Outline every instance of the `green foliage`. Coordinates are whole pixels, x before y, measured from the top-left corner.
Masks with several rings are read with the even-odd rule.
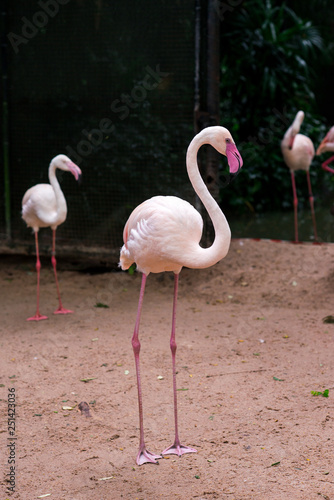
[[[305,119],[300,131],[312,139],[316,148],[329,126],[325,119],[321,117],[315,98],[319,81],[316,75],[324,64],[334,60],[332,48],[322,36],[328,36],[324,25],[322,31],[312,24],[312,20],[300,17],[286,1],[282,3],[275,0],[245,0],[240,7],[235,9],[223,26],[221,76],[221,116],[233,134],[244,160],[244,170],[233,188],[225,191],[223,195],[229,206],[240,209],[258,211],[287,208],[292,207],[291,185],[289,172],[283,161],[280,149],[280,142],[286,130],[292,122],[297,110],[302,109],[305,113]],[[328,178],[320,168],[320,159],[315,157],[311,171],[312,181],[315,186],[314,192],[323,194]],[[306,182],[297,183],[300,201],[307,198]],[[324,10],[326,2],[321,2]]]
[[[109,306],[103,303],[99,302],[97,302],[94,307],[99,308],[109,308]]]
[[[310,74],[309,63],[323,47],[323,41],[317,29],[312,25],[311,21],[303,21],[284,3],[275,7],[271,1],[251,0],[243,3],[245,7],[236,12],[231,21],[230,30],[226,33],[225,38],[231,51],[226,52],[222,64],[223,80],[222,84],[224,91],[233,92],[233,102],[237,101],[242,108],[245,104],[250,105],[252,110],[265,108],[270,103],[280,109],[290,101],[293,92],[293,102],[302,108],[307,104],[307,100],[314,97],[310,82]],[[253,126],[259,124],[260,114],[254,113],[252,122]],[[231,56],[236,60],[233,67],[229,64]],[[242,128],[246,119],[245,115],[241,124]]]
[[[311,391],[311,394],[314,396],[322,396],[327,398],[328,396],[329,398],[329,389],[324,390],[323,392],[319,391]]]

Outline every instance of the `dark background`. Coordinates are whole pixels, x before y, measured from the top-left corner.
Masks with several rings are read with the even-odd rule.
[[[68,154],[83,170],[82,184],[78,185],[70,175],[57,173],[69,208],[67,221],[58,230],[58,244],[119,248],[122,243],[122,230],[129,213],[138,203],[155,194],[175,194],[194,202],[194,196],[186,174],[185,157],[187,147],[198,127],[207,125],[213,117],[207,115],[208,71],[208,48],[217,47],[220,62],[212,71],[219,84],[218,110],[213,119],[230,129],[244,159],[244,169],[236,181],[227,188],[220,182],[218,199],[233,224],[233,218],[250,221],[275,211],[283,216],[292,212],[290,176],[280,154],[279,142],[299,108],[305,111],[305,119],[301,132],[311,137],[316,147],[334,121],[334,96],[332,90],[334,63],[333,47],[334,7],[332,2],[316,0],[310,3],[295,0],[287,2],[251,0],[238,1],[184,0],[159,1],[65,0],[33,1],[2,2],[2,102],[0,175],[3,194],[0,198],[0,237],[8,245],[33,243],[30,232],[20,218],[21,200],[26,189],[39,182],[47,182],[47,171],[51,158],[60,153]],[[334,198],[334,179],[320,168],[325,156],[313,162],[311,173],[317,211],[324,207],[328,210]],[[308,204],[304,173],[296,175],[301,210]],[[152,71],[164,73],[153,90],[143,91],[144,81],[154,83]],[[220,30],[213,32],[209,12],[216,14]],[[102,123],[112,123],[110,133],[97,132]],[[42,246],[50,243],[49,231],[41,231]],[[223,180],[225,164],[220,160],[218,173]],[[246,224],[239,228],[239,236],[246,236]],[[203,115],[193,114],[197,103]]]

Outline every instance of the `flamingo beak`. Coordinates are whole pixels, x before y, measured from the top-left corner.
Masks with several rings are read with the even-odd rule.
[[[80,168],[75,164],[73,162],[69,161],[67,164],[71,173],[73,174],[76,180],[80,182],[82,173]]]
[[[227,143],[226,146],[226,154],[229,166],[230,176],[230,181],[231,181],[236,177],[243,165],[243,161],[241,156],[235,144],[233,143]]]

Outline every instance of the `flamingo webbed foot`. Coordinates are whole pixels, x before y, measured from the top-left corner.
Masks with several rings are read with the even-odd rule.
[[[48,319],[48,317],[40,314],[41,313],[36,313],[35,316],[27,318],[27,321],[38,321]]]
[[[61,306],[59,307],[58,308],[58,309],[54,311],[54,314],[69,314],[74,312],[71,310],[66,309]]]
[[[149,463],[158,464],[160,463],[156,460],[163,458],[162,457],[161,455],[157,455],[150,452],[144,447],[140,448],[137,457],[136,462],[139,466],[144,464],[145,463]]]
[[[186,446],[182,445],[179,443],[175,442],[174,444],[167,448],[162,452],[162,455],[175,454],[179,456],[182,456],[183,454],[190,453],[196,453],[197,451],[196,449]]]

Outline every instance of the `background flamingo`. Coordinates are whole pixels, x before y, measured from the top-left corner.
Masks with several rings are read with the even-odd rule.
[[[175,333],[176,310],[179,274],[183,266],[191,268],[205,268],[213,265],[226,256],[229,248],[231,236],[230,229],[225,217],[215,200],[211,196],[200,175],[197,162],[197,153],[202,144],[210,144],[220,153],[227,156],[229,166],[230,176],[236,175],[242,165],[242,159],[228,130],[221,126],[207,127],[194,137],[189,146],[186,159],[188,175],[194,189],[210,215],[215,229],[215,240],[210,248],[202,248],[199,244],[202,235],[203,223],[201,216],[190,203],[173,196],[156,196],[144,202],[133,211],[125,226],[123,235],[124,243],[120,255],[120,264],[123,270],[128,269],[135,261],[138,270],[142,272],[142,279],[137,314],[132,343],[135,358],[139,406],[140,440],[139,451],[136,459],[138,466],[147,462],[156,463],[161,456],[147,451],[144,439],[142,395],[141,388],[139,358],[140,348],[139,325],[147,275],[151,272],[173,271],[174,275],[174,296],[170,345],[172,357],[175,434],[174,443],[162,452],[162,455],[191,453],[197,450],[181,444],[178,432],[177,399],[175,359],[176,348]]]
[[[315,240],[318,240],[314,208],[314,200],[312,192],[309,171],[309,169],[315,153],[313,142],[307,136],[298,133],[304,118],[304,111],[298,111],[292,124],[287,130],[281,143],[281,148],[284,160],[289,169],[290,169],[293,193],[295,233],[295,241],[298,242],[298,201],[296,189],[294,172],[298,170],[302,170],[306,171],[310,205],[311,209],[313,223]]]
[[[334,152],[334,125],[328,132],[322,141],[317,149],[316,154],[320,155],[325,152]],[[322,168],[332,173],[334,173],[334,169],[330,168],[328,165],[334,160],[334,156],[332,156],[325,160],[322,164]]]
[[[53,233],[52,244],[52,255],[51,259],[54,272],[59,302],[59,308],[53,313],[58,314],[65,314],[73,312],[63,308],[61,301],[58,281],[57,277],[55,251],[55,240],[56,230],[59,225],[65,221],[67,214],[67,206],[65,198],[57,179],[56,172],[57,168],[62,170],[71,172],[77,181],[81,174],[80,168],[76,165],[66,156],[61,154],[57,156],[51,161],[48,172],[50,184],[38,184],[28,189],[23,198],[22,203],[22,217],[28,226],[32,228],[35,234],[36,254],[37,286],[37,304],[35,316],[27,318],[28,321],[47,319],[47,316],[40,315],[39,305],[40,271],[41,265],[39,256],[38,235],[39,228],[44,227],[51,227]]]

